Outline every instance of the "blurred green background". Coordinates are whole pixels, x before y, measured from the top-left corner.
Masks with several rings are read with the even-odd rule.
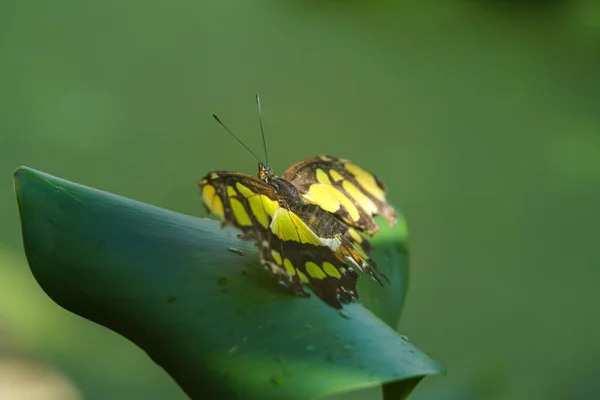
[[[599,399],[597,356],[600,351],[600,246],[600,3],[589,1],[272,1],[77,1],[7,0],[0,2],[0,228],[0,394],[27,399],[186,399],[171,379],[140,350],[116,334],[59,308],[40,290],[29,271],[23,250],[10,173],[24,164],[67,179],[191,215],[204,215],[195,182],[211,169],[227,169],[256,174],[256,161],[215,123],[209,114],[214,111],[252,148],[260,152],[259,128],[253,95],[260,91],[271,165],[279,173],[296,160],[323,152],[347,158],[374,172],[388,185],[391,199],[408,217],[411,238],[411,285],[400,331],[448,368],[448,376],[426,378],[411,399]],[[368,391],[354,397],[374,397],[378,391]]]

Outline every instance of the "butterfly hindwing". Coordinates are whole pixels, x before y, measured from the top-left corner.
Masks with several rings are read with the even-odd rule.
[[[381,215],[392,227],[397,219],[397,215],[393,208],[387,204],[385,194],[385,186],[377,177],[347,160],[325,155],[320,155],[296,162],[285,171],[282,177],[293,184],[303,195],[307,200],[317,204],[327,211],[336,215],[350,226],[367,233],[373,235],[379,231],[379,227],[373,217],[375,215]]]
[[[319,298],[334,308],[341,309],[341,303],[349,303],[357,297],[355,288],[358,274],[332,253],[321,248],[309,244],[292,241],[282,241],[275,235],[271,235],[268,246],[263,246],[259,249],[261,262],[266,265],[269,271],[278,278],[280,282],[295,294],[301,296],[307,296],[302,284],[308,284]]]

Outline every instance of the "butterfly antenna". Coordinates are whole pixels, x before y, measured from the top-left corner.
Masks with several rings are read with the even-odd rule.
[[[212,115],[219,124],[232,136],[247,150],[259,161],[259,163],[263,164],[259,157],[245,144],[223,123],[217,115],[213,113]]]
[[[260,94],[256,93],[256,98],[258,111],[259,119],[260,126],[263,143],[264,150],[266,163],[266,166],[269,166],[268,159],[268,155],[265,136],[264,133],[261,107],[259,95]]]

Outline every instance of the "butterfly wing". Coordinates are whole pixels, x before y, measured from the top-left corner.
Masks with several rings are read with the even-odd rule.
[[[397,222],[397,212],[387,203],[384,184],[373,174],[359,167],[347,160],[327,155],[319,155],[298,162],[289,167],[281,177],[292,183],[302,194],[307,201],[317,204],[327,211],[332,213],[349,225],[371,235],[377,233],[380,229],[373,217],[380,214],[392,227]]]
[[[333,214],[325,210],[321,206],[303,199],[295,204],[292,209],[295,214],[302,216],[303,222],[316,236],[320,242],[329,248],[337,259],[352,267],[354,270],[369,274],[375,281],[382,285],[379,275],[387,280],[384,274],[378,271],[376,263],[369,257],[372,247],[369,241],[354,229],[338,218]]]
[[[203,201],[208,211],[216,215],[226,224],[234,226],[242,231],[242,238],[254,241],[258,247],[261,263],[266,266],[270,273],[293,293],[299,296],[307,296],[302,284],[307,283],[323,301],[335,308],[341,308],[341,303],[348,303],[357,297],[355,288],[358,274],[345,263],[354,258],[354,263],[368,270],[369,264],[362,261],[361,251],[343,242],[338,231],[320,229],[327,234],[320,236],[316,231],[317,225],[310,226],[303,213],[311,210],[292,210],[273,188],[256,178],[235,172],[217,171],[210,173],[199,182]],[[308,217],[318,219],[329,218],[336,223],[341,223],[335,217],[313,204],[305,204],[314,211]]]

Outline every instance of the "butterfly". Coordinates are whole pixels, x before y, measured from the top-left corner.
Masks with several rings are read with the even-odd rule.
[[[333,308],[340,309],[343,303],[350,303],[359,297],[355,287],[361,272],[367,274],[381,285],[385,275],[378,270],[376,263],[368,256],[373,248],[367,236],[374,236],[380,229],[373,216],[380,215],[393,227],[397,221],[397,212],[387,203],[385,186],[376,176],[347,160],[327,155],[318,155],[297,162],[288,168],[281,176],[277,176],[267,164],[259,161],[257,178],[237,172],[225,171],[211,171],[198,183],[204,205],[208,211],[221,219],[224,225],[232,225],[240,230],[242,239],[255,242],[259,252],[259,260],[276,279],[293,294],[303,297],[310,296],[305,289],[307,285],[322,300]],[[258,159],[256,155],[247,147],[213,114],[220,124]],[[257,94],[257,101],[260,115],[260,101]]]

